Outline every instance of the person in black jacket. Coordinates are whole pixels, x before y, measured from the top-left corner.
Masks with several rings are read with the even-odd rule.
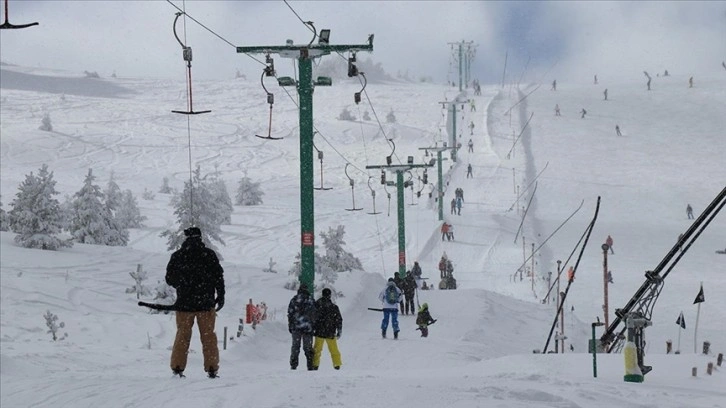
[[[405,283],[401,277],[399,272],[395,272],[394,275],[394,282],[399,289],[403,292]],[[404,309],[404,303],[402,299],[399,303],[400,312],[403,316],[405,310]]]
[[[216,378],[219,367],[219,352],[215,330],[216,311],[220,311],[224,304],[225,288],[222,268],[215,252],[203,245],[200,228],[192,227],[185,230],[186,239],[178,250],[172,254],[166,270],[165,282],[176,289],[177,299],[175,304],[177,331],[171,355],[171,367],[174,374],[182,377],[187,363],[187,356],[195,318],[199,327],[204,361],[204,368],[210,378]]]
[[[412,315],[416,314],[416,310],[414,304],[415,292],[417,288],[416,280],[410,271],[403,280],[403,287],[405,311],[404,315]]]
[[[332,291],[328,288],[322,289],[322,297],[317,300],[315,304],[316,316],[314,324],[314,350],[313,369],[317,370],[319,366],[324,343],[327,343],[328,349],[330,353],[334,368],[338,371],[342,363],[341,359],[341,355],[337,345],[337,340],[342,336],[342,317],[338,306],[333,303],[331,299]]]
[[[298,365],[301,342],[307,362],[307,370],[313,370],[313,362],[314,354],[312,342],[313,332],[314,332],[313,325],[316,313],[314,300],[310,294],[307,285],[301,284],[296,295],[291,300],[288,307],[288,327],[292,337],[292,343],[290,361],[290,366],[292,370],[296,369]]]

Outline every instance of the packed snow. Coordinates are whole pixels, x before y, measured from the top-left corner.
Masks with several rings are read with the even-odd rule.
[[[361,260],[363,271],[342,272],[334,284],[343,316],[342,369],[335,372],[325,349],[319,371],[290,370],[286,307],[294,292],[284,287],[300,247],[299,144],[297,97],[268,80],[267,86],[275,95],[271,133],[283,140],[266,140],[269,109],[257,78],[194,82],[194,107],[213,112],[189,117],[170,112],[187,107],[185,81],[138,78],[82,78],[82,74],[4,65],[0,111],[1,201],[6,212],[26,175],[47,164],[55,179],[60,201],[80,190],[90,168],[102,187],[112,177],[122,190],[131,189],[146,220],[143,227],[131,229],[127,246],[75,245],[53,251],[18,247],[11,232],[0,232],[1,268],[0,406],[6,407],[308,407],[312,406],[489,407],[726,407],[724,367],[706,376],[706,365],[726,350],[726,256],[715,252],[726,247],[726,214],[719,214],[668,276],[647,330],[646,364],[654,366],[643,383],[624,383],[623,354],[597,354],[597,379],[587,345],[593,320],[603,318],[603,241],[612,235],[614,253],[607,258],[614,282],[609,287],[609,314],[625,304],[690,224],[685,207],[692,204],[696,218],[725,186],[726,71],[699,72],[694,88],[688,88],[689,72],[655,78],[649,92],[639,71],[628,81],[609,82],[607,72],[600,72],[598,86],[584,78],[557,78],[557,91],[550,90],[549,82],[483,87],[481,95],[440,84],[383,81],[369,84],[360,104],[352,103],[361,86],[357,80],[335,80],[332,87],[318,87],[314,93],[315,146],[325,153],[322,164],[314,157],[315,186],[333,187],[315,192],[316,245],[323,244],[319,234],[343,225],[345,249]],[[190,177],[190,164],[223,179],[233,197],[240,179],[256,182],[264,193],[261,205],[235,206],[230,224],[221,226],[224,245],[218,244],[227,286],[226,304],[216,318],[221,352],[220,379],[205,378],[198,335],[194,334],[185,379],[174,378],[168,364],[176,328],[173,314],[153,314],[138,306],[131,275],[141,264],[151,290],[163,281],[169,254],[163,231],[177,228],[170,194],[159,193],[164,178],[179,192]],[[456,161],[444,152],[444,219],[455,226],[455,240],[442,241],[436,201],[428,195],[437,181],[435,167],[428,171],[428,185],[420,184],[421,171],[413,172],[414,187],[404,194],[407,269],[417,260],[435,290],[417,291],[417,304],[428,303],[435,320],[428,338],[419,337],[413,316],[399,316],[402,330],[399,340],[380,338],[380,318],[378,294],[399,266],[395,188],[380,185],[380,172],[365,167],[384,164],[394,145],[393,164],[431,160],[421,148],[443,145],[450,120],[440,102],[475,100],[475,107],[457,103],[457,140],[463,144]],[[574,265],[578,253],[565,263],[594,214],[600,196],[600,212],[565,304],[565,354],[541,354],[557,311],[554,297],[546,298],[549,274]],[[238,323],[249,301],[268,305],[267,318],[254,329],[247,323],[238,338]],[[444,251],[453,262],[457,290],[439,290],[438,262]],[[49,311],[58,316],[60,340],[53,341],[43,316]],[[449,203],[460,186],[466,195],[460,215],[451,214]],[[697,305],[692,304],[702,282],[705,291],[695,339]],[[38,130],[45,113],[51,118],[53,131]],[[682,310],[688,327],[680,333],[676,320]],[[545,244],[545,240],[582,204],[581,208]],[[278,63],[278,70],[293,76],[293,67]],[[665,354],[668,339],[681,354]],[[710,355],[702,355],[702,341],[710,341]],[[337,119],[345,108],[356,120]],[[466,178],[467,165],[472,164],[473,178]],[[393,111],[396,123],[385,120]]]

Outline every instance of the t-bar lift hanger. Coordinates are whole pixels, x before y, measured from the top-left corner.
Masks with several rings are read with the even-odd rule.
[[[191,69],[192,53],[192,49],[184,44],[177,35],[176,26],[179,17],[185,13],[177,12],[174,22],[173,29],[174,35],[181,46],[183,50],[183,58],[187,63],[188,94],[187,97],[188,101],[188,111],[171,110],[173,113],[177,113],[189,115],[193,115],[207,113],[211,112],[211,110],[193,111],[192,84]]]
[[[29,27],[37,25],[40,23],[36,22],[25,24],[15,25],[9,22],[8,13],[8,0],[5,0],[4,5],[5,16],[5,20],[3,24],[1,26],[0,24],[0,29],[20,29]]]

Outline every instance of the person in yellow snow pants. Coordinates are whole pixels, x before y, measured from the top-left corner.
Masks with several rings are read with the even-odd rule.
[[[342,318],[338,306],[333,303],[331,299],[332,291],[328,288],[322,289],[322,297],[316,301],[316,316],[314,324],[314,345],[313,370],[318,370],[323,347],[326,342],[331,356],[334,368],[339,371],[341,364],[341,355],[336,341],[341,337],[342,331]]]

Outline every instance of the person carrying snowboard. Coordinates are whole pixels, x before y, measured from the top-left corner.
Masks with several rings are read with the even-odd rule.
[[[403,314],[406,315],[415,315],[415,307],[414,303],[415,293],[417,286],[416,281],[412,273],[409,272],[403,280],[404,284],[403,286],[404,300],[405,310]]]
[[[398,317],[398,305],[401,300],[402,294],[401,290],[396,285],[393,278],[389,278],[386,286],[379,294],[379,299],[383,304],[383,319],[381,323],[381,330],[382,338],[386,338],[387,330],[390,320],[392,324],[394,335],[394,339],[398,339],[399,328]]]
[[[416,322],[418,326],[417,330],[421,330],[421,337],[428,337],[428,326],[436,322],[437,320],[432,318],[429,311],[427,303],[423,303],[420,308],[417,315]]]
[[[200,229],[196,227],[191,227],[183,231],[186,237],[180,249],[173,253],[167,266],[165,278],[167,284],[177,290],[177,300],[175,304],[177,332],[172,350],[170,365],[174,375],[182,377],[187,363],[187,358],[195,319],[200,333],[205,370],[210,378],[216,378],[219,367],[219,352],[215,328],[216,312],[224,306],[225,288],[222,268],[215,252],[204,245]]]
[[[339,309],[337,305],[333,303],[331,298],[332,292],[329,288],[322,289],[322,297],[315,302],[316,315],[314,325],[314,347],[313,370],[317,370],[319,366],[323,345],[327,344],[331,357],[334,369],[339,370],[342,364],[340,352],[337,345],[337,340],[342,336],[342,324],[343,320]]]

